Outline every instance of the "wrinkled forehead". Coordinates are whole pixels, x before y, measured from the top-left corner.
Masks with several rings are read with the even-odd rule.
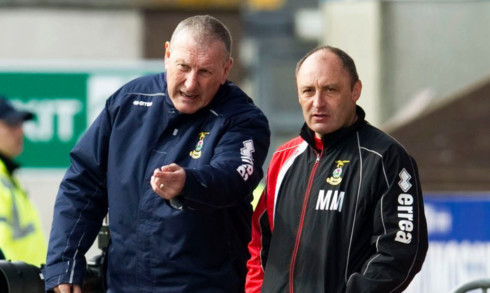
[[[298,85],[304,82],[310,82],[313,80],[326,79],[332,81],[349,78],[349,74],[345,69],[340,59],[334,54],[326,50],[322,50],[314,53],[305,60],[299,69],[297,75],[297,79]]]
[[[207,50],[211,49],[216,50],[221,50],[224,56],[227,56],[226,48],[224,43],[217,37],[209,33],[199,32],[191,29],[185,28],[178,32],[173,35],[170,42],[170,48],[173,49],[177,46],[184,44],[185,45],[194,47],[199,50]]]

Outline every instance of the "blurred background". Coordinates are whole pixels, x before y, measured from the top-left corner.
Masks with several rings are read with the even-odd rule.
[[[234,39],[233,54],[235,61],[229,78],[248,93],[269,118],[273,137],[270,153],[279,145],[297,135],[303,121],[296,94],[294,71],[296,62],[311,48],[326,44],[342,48],[355,59],[363,86],[363,91],[359,103],[366,111],[370,123],[385,130],[401,142],[418,161],[430,233],[430,248],[423,269],[406,292],[447,292],[457,285],[477,278],[490,277],[490,40],[490,1],[436,0],[430,1],[254,0],[0,0],[0,92],[19,106],[37,113],[36,119],[25,124],[26,140],[24,153],[17,159],[23,166],[19,176],[42,215],[45,234],[49,234],[55,198],[59,184],[69,163],[69,151],[100,111],[106,99],[124,83],[138,76],[163,71],[164,44],[179,21],[194,14],[210,14],[222,20],[230,29]],[[93,247],[88,255],[98,254],[97,248]]]

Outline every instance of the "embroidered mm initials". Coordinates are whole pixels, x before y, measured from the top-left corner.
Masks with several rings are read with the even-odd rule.
[[[345,193],[343,191],[339,193],[338,190],[333,191],[329,189],[325,194],[325,190],[320,190],[318,197],[316,206],[315,210],[329,210],[341,212],[343,204],[343,201]]]

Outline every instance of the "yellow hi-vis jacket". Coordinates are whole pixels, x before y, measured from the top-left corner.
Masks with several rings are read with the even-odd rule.
[[[21,188],[17,179],[9,174],[3,161],[0,159],[0,249],[7,260],[18,261],[23,261],[30,264],[38,266],[45,263],[47,250],[45,237],[42,230],[38,213],[34,206],[27,196],[26,192]]]

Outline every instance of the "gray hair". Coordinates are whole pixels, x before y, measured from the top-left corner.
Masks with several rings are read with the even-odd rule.
[[[315,53],[322,50],[326,50],[331,52],[335,54],[341,61],[343,65],[344,69],[346,69],[350,76],[351,82],[351,89],[359,79],[356,67],[353,59],[344,51],[338,48],[330,46],[320,46],[310,51],[303,57],[299,60],[296,66],[295,73],[296,77],[300,68],[306,59]]]
[[[209,15],[196,15],[188,18],[180,22],[175,29],[170,40],[170,45],[172,46],[173,41],[184,32],[191,32],[196,41],[203,44],[213,41],[219,41],[223,44],[226,51],[226,57],[230,59],[231,55],[232,39],[229,29],[218,19]]]

